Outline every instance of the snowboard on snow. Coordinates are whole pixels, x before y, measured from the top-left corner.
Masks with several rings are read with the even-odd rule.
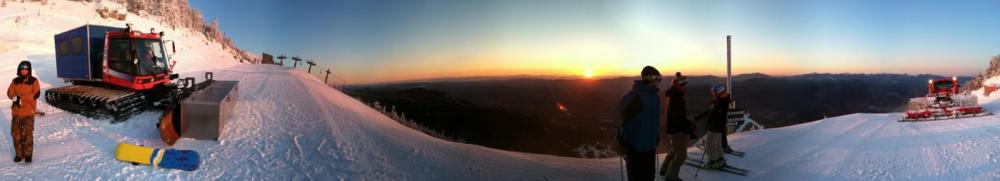
[[[190,150],[163,149],[147,147],[124,143],[119,143],[116,149],[115,154],[116,159],[126,162],[137,164],[141,164],[150,165],[154,167],[159,167],[184,170],[189,171],[193,171],[198,169],[200,165],[200,157],[197,152]]]
[[[740,168],[731,166],[732,165],[725,165],[723,168],[719,169],[711,169],[704,167],[705,163],[699,160],[687,159],[684,164],[690,166],[700,169],[707,170],[712,170],[719,171],[736,175],[742,176],[746,176],[748,175],[750,171],[745,169]]]

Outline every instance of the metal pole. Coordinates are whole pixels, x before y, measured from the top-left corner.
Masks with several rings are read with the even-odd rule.
[[[730,97],[730,100],[734,100],[732,83],[731,82],[731,35],[727,35],[726,39],[727,41],[727,72],[726,87]],[[730,109],[735,109],[736,105],[735,101],[732,101],[729,106]]]
[[[729,91],[730,98],[732,98],[733,90],[733,88],[731,84],[731,35],[727,35],[726,39],[727,43],[727,75],[726,86],[728,93]]]

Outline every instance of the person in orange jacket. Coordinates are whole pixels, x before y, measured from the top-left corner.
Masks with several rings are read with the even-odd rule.
[[[13,100],[12,111],[12,120],[11,133],[14,143],[15,153],[14,162],[20,162],[23,158],[26,163],[32,163],[33,132],[34,126],[34,118],[36,111],[37,100],[40,95],[39,81],[35,77],[31,76],[31,66],[30,62],[25,60],[18,65],[17,72],[17,77],[13,79],[7,91],[7,97]]]

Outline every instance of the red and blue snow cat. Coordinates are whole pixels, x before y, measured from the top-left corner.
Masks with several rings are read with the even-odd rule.
[[[217,139],[224,120],[231,109],[238,81],[214,81],[211,72],[206,72],[205,81],[198,83],[191,77],[178,79],[178,74],[173,73],[172,68],[176,61],[170,61],[163,39],[164,32],[156,32],[152,29],[148,32],[134,31],[129,24],[122,28],[87,24],[55,35],[56,63],[57,76],[72,85],[45,90],[45,99],[48,104],[66,111],[98,119],[111,118],[113,123],[121,122],[152,107],[164,111],[157,126],[161,129],[161,135],[166,143],[171,144],[180,136],[210,139]]]
[[[959,88],[957,77],[952,77],[951,79],[933,80],[928,80],[928,94],[925,96],[911,99],[909,103],[909,109],[900,120],[902,122],[951,119],[992,115],[992,113],[984,111],[982,107],[978,105],[976,96],[968,92],[962,93]]]
[[[131,27],[121,28],[89,24],[54,35],[56,54],[56,66],[57,76],[72,85],[46,90],[45,99],[48,104],[67,111],[94,118],[112,118],[114,122],[120,122],[143,110],[154,102],[163,101],[177,90],[176,86],[171,82],[179,76],[172,73],[161,37],[163,33],[133,31]]]

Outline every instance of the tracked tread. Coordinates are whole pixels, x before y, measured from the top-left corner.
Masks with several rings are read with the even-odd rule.
[[[84,85],[72,85],[68,86],[50,89],[46,91],[45,96],[46,102],[55,107],[71,112],[97,119],[112,119],[112,123],[117,123],[126,120],[130,117],[143,111],[145,105],[151,103],[142,92]]]
[[[978,117],[989,116],[994,114],[990,112],[981,112],[983,113],[967,114],[962,114],[955,116],[933,116],[925,118],[909,119],[905,118],[905,116],[898,121],[899,122],[913,122],[934,121],[943,120],[958,119],[965,118]]]

